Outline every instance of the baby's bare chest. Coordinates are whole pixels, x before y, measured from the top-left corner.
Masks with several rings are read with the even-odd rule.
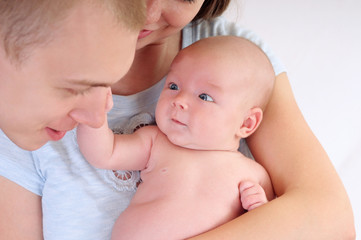
[[[163,146],[156,149],[152,153],[148,168],[141,173],[142,182],[137,192],[138,200],[144,202],[162,199],[175,199],[183,202],[187,201],[191,202],[197,200],[199,203],[203,199],[210,203],[224,202],[228,204],[235,201],[239,202],[239,192],[238,188],[240,181],[249,179],[250,175],[247,164],[242,161],[237,154],[225,152],[211,151],[197,151],[178,148],[174,148],[170,149]]]

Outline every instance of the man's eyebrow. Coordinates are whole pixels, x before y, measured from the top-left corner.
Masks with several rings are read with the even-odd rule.
[[[111,85],[112,84],[101,82],[97,82],[86,79],[79,80],[73,79],[67,79],[67,82],[74,85],[88,86],[93,87],[110,87]]]

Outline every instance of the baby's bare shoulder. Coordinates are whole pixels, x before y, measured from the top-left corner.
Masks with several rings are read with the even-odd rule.
[[[239,173],[239,175],[242,179],[246,178],[251,180],[251,179],[259,181],[263,181],[266,178],[268,178],[268,174],[264,167],[254,160],[245,156],[241,153],[234,153],[236,154],[232,154],[231,160],[236,174]]]

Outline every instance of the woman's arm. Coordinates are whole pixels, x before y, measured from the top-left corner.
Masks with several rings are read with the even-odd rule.
[[[327,155],[305,121],[296,103],[286,73],[281,73],[276,79],[274,92],[264,115],[264,119],[259,128],[248,140],[249,147],[259,163],[264,166],[270,175],[274,188],[278,198],[252,211],[247,213],[224,225],[197,237],[195,239],[315,239],[355,239],[355,229],[352,210],[348,197],[341,181]]]
[[[16,239],[38,240],[43,239],[42,226],[42,218],[41,197],[32,193],[11,181],[5,178],[0,176],[0,239],[11,239],[18,240]]]

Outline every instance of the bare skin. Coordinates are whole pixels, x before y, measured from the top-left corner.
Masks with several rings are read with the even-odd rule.
[[[206,151],[198,151],[182,148],[170,143],[166,136],[155,127],[145,127],[136,132],[151,131],[153,135],[151,157],[141,175],[143,181],[140,185],[135,196],[128,207],[117,220],[113,230],[112,239],[163,239],[165,235],[169,239],[183,239],[206,231],[237,217],[244,212],[241,204],[239,187],[242,182],[246,181],[260,184],[266,192],[269,199],[273,199],[273,190],[268,175],[264,169],[255,162],[245,157],[240,152]],[[139,145],[125,145],[124,148],[128,151],[130,146],[137,147],[139,152]]]
[[[42,220],[41,197],[30,192],[11,181],[0,176],[0,199],[2,216],[0,219],[0,238],[3,239],[43,239],[42,228]],[[2,196],[7,196],[6,198]]]
[[[106,98],[110,85],[118,80],[126,73],[133,59],[137,33],[127,34],[128,30],[114,24],[115,19],[111,14],[102,9],[101,11],[88,6],[78,5],[64,22],[60,25],[57,38],[44,47],[36,49],[19,70],[8,62],[0,48],[1,95],[5,100],[0,103],[0,109],[10,113],[1,116],[1,129],[15,142],[25,149],[33,150],[38,148],[50,140],[58,140],[69,130],[73,128],[80,122],[100,127],[104,121]],[[42,212],[41,197],[7,179],[0,177],[0,239],[20,239],[37,240],[43,238],[42,229]],[[15,88],[18,92],[18,95],[11,94]],[[35,81],[30,81],[29,76],[33,77]],[[50,130],[53,135],[48,135]],[[14,107],[18,111],[13,111]]]
[[[266,168],[269,173],[277,196],[275,200],[224,225],[205,234],[200,235],[190,239],[239,239],[239,235],[244,239],[271,239],[295,239],[355,239],[354,225],[352,211],[346,192],[336,172],[327,155],[309,128],[296,104],[287,75],[283,73],[276,77],[275,89],[264,116],[264,120],[258,130],[251,136],[247,140],[251,150],[257,160]],[[294,140],[295,133],[298,141]],[[263,147],[258,146],[264,143]]]
[[[344,187],[328,156],[310,129],[296,103],[288,77],[286,73],[282,73],[276,76],[275,87],[270,101],[265,112],[261,128],[247,140],[252,153],[258,162],[265,167],[270,176],[278,198],[270,203],[259,208],[203,235],[199,235],[193,239],[239,239],[241,235],[243,239],[268,239],[272,238],[289,240],[290,239],[355,239],[355,229],[352,208]],[[167,71],[164,67],[163,60],[166,59],[171,61],[181,48],[181,33],[177,32],[162,40],[156,46],[149,45],[137,53],[133,66],[126,76],[125,81],[129,80],[126,93],[122,91],[122,82],[117,83],[112,89],[113,93],[117,93],[126,95],[134,93],[131,80],[134,76],[135,80],[139,72],[151,78],[138,79],[145,86],[149,86],[151,82],[159,82],[153,74],[159,70],[165,75]],[[148,8],[156,12],[162,11],[167,12],[166,8],[155,4],[160,1],[148,0]],[[164,58],[154,58],[144,50],[154,50],[153,54],[159,53],[165,49],[170,49]],[[160,13],[157,17],[148,17],[147,26],[165,20]],[[142,63],[146,63],[145,69]]]
[[[77,133],[79,148],[90,163],[99,168],[123,170],[141,170],[142,181],[128,208],[121,214],[113,228],[112,239],[182,239],[202,233],[231,220],[242,214],[246,210],[252,210],[274,198],[271,182],[266,171],[257,163],[238,152],[239,141],[253,133],[259,125],[262,118],[262,111],[258,106],[268,100],[264,96],[272,91],[274,73],[271,65],[260,49],[246,40],[240,38],[223,36],[204,39],[181,51],[173,62],[157,105],[156,112],[157,126],[146,126],[132,134],[114,135],[106,123],[98,130],[82,124],[78,126]],[[110,94],[108,108],[112,105]]]
[[[248,143],[254,156],[267,170],[271,177],[278,198],[273,201],[237,218],[232,221],[205,234],[199,235],[193,239],[240,239],[271,239],[355,239],[355,231],[351,206],[344,188],[330,160],[309,128],[300,111],[294,98],[288,77],[284,72],[276,76],[276,85],[270,102],[264,114],[264,119],[261,127],[248,139]],[[161,41],[143,39],[139,40],[137,53],[131,69],[125,79],[112,87],[113,93],[117,94],[129,95],[138,91],[140,85],[143,90],[159,81],[168,72],[170,63],[181,47],[181,26],[177,31],[173,32]],[[42,239],[41,207],[41,198],[12,182],[0,177],[0,189],[7,189],[6,196],[0,193],[1,230],[0,228],[0,239]],[[168,10],[159,4],[159,0],[147,0],[149,14],[145,29],[164,19],[159,12]],[[180,4],[189,4],[182,1],[163,0],[163,3]],[[17,200],[22,198],[21,204],[27,203],[25,213]],[[181,19],[183,15],[174,15],[177,19]],[[194,15],[186,20],[190,22]],[[31,209],[39,211],[34,213]],[[194,8],[198,6],[191,4]]]

